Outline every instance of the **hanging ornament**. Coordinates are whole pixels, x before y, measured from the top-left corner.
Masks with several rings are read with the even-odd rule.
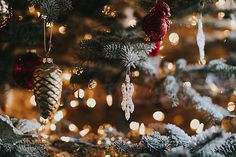
[[[206,64],[205,57],[205,49],[204,51],[205,45],[205,35],[203,31],[203,26],[202,17],[202,13],[199,14],[198,25],[198,30],[196,38],[197,40],[197,44],[199,49],[199,53],[200,57],[199,64],[204,64],[202,65]]]
[[[130,76],[127,74],[126,73],[125,83],[122,84],[121,90],[123,99],[121,103],[122,110],[125,111],[125,116],[127,121],[130,117],[130,113],[133,113],[134,109],[134,104],[132,100],[132,96],[134,92],[134,86],[130,81]]]
[[[11,10],[9,4],[6,0],[0,0],[0,28],[4,27],[6,25],[12,14],[10,10]]]
[[[62,89],[62,80],[61,75],[62,77],[62,72],[58,66],[54,64],[53,65],[53,60],[50,58],[44,58],[43,60],[43,64],[41,64],[39,68],[35,70],[34,75],[34,90],[35,100],[40,111],[42,118],[47,119],[51,117],[53,112],[54,112],[59,108]]]
[[[144,17],[142,24],[142,28],[143,30],[150,39],[152,41],[162,41],[170,27],[171,23],[168,19],[168,16],[170,16],[170,7],[166,3],[161,0],[158,0],[158,1],[155,7],[151,9],[149,13]]]
[[[160,52],[161,42],[162,41],[159,41],[155,42],[155,44],[156,48],[152,50],[152,51],[149,55],[153,57],[157,56]]]
[[[42,63],[42,59],[36,53],[28,52],[28,53],[18,56],[15,61],[13,73],[13,78],[14,80],[17,84],[18,85],[23,88],[29,89],[33,89],[33,73],[36,68]]]

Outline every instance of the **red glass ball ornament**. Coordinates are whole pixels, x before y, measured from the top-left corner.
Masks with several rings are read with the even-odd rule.
[[[170,28],[171,23],[168,19],[168,18],[170,15],[170,7],[166,3],[161,0],[159,0],[154,8],[152,8],[148,14],[143,18],[142,27],[143,30],[150,39],[152,41],[162,41],[165,36]]]
[[[23,88],[30,89],[30,90],[33,89],[33,73],[38,66],[42,63],[42,58],[40,57],[35,53],[30,52],[16,57],[14,65],[13,76],[14,81],[21,87]]]
[[[157,56],[160,52],[161,42],[162,41],[157,41],[155,44],[156,48],[152,50],[152,51],[149,55],[153,57]]]

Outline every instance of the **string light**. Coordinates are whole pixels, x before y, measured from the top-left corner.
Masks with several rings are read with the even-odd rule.
[[[60,32],[58,33],[65,34],[66,32],[66,27],[64,26],[60,26],[58,30]]]
[[[97,84],[98,83],[94,80],[90,80],[88,86],[89,89],[93,89],[96,88]]]
[[[87,106],[91,108],[94,108],[96,105],[96,100],[92,98],[89,98],[87,101]]]
[[[37,105],[35,101],[35,96],[33,95],[32,97],[31,95],[30,102],[32,105],[33,106],[37,106]]]
[[[218,15],[218,19],[221,20],[224,18],[225,14],[224,12],[219,12]]]
[[[58,122],[59,121],[64,117],[62,116],[64,116],[62,111],[58,111],[54,116],[54,120]]]
[[[153,113],[153,118],[158,121],[162,121],[166,118],[165,117],[164,113],[160,111],[157,111]]]
[[[105,157],[110,157],[110,155],[105,155]]]
[[[78,94],[79,98],[81,98],[82,99],[85,95],[85,91],[83,89],[79,89],[79,96]]]
[[[89,40],[93,38],[91,34],[86,33],[84,36],[85,41],[86,40]]]
[[[128,25],[131,27],[135,27],[137,23],[136,19],[132,19],[128,21]]]
[[[62,75],[63,80],[68,81],[70,80],[72,75],[70,75],[72,74],[68,72],[64,72]]]
[[[177,45],[179,41],[179,35],[176,33],[171,33],[169,36],[169,41],[170,41],[172,45]]]
[[[197,130],[198,126],[199,128],[200,123],[198,119],[193,119],[190,123],[190,128],[193,130]]]
[[[84,136],[88,134],[90,130],[91,129],[88,128],[81,130],[79,134],[82,136]]]
[[[191,82],[184,82],[183,85],[184,87],[189,88],[191,87]]]
[[[65,142],[69,142],[70,141],[70,137],[62,136],[60,139]]]
[[[202,122],[198,127],[196,131],[197,134],[198,132],[198,134],[202,132],[204,128],[204,124]]]
[[[137,122],[132,121],[129,125],[130,129],[134,131],[138,130],[139,128],[139,123]]]
[[[28,9],[30,14],[34,14],[36,10],[34,6],[29,6]]]
[[[137,70],[133,72],[132,75],[134,77],[139,77],[140,76],[140,72]]]
[[[75,98],[79,98],[79,95],[78,90],[74,92],[74,96]]]
[[[198,21],[197,17],[196,16],[192,16],[187,20],[189,20],[192,26],[196,26]]]
[[[111,94],[110,94],[106,96],[106,101],[108,106],[112,106],[113,100],[113,98]]]
[[[227,107],[228,111],[232,111],[231,112],[235,110],[235,106],[236,107],[234,102],[229,102]]]
[[[139,130],[139,134],[141,135],[145,135],[145,127],[143,123],[141,123]]]
[[[56,129],[56,125],[54,124],[50,124],[50,129],[51,131],[55,131]]]
[[[77,132],[78,131],[78,127],[75,125],[71,123],[68,128],[69,130],[73,132]]]
[[[79,104],[79,102],[75,100],[73,100],[70,102],[70,106],[73,107],[73,108],[78,106]]]

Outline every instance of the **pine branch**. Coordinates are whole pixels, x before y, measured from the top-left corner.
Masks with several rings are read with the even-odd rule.
[[[70,0],[28,0],[28,1],[30,4],[35,6],[39,8],[39,9],[42,14],[43,15],[47,17],[46,20],[48,22],[52,22],[56,21],[60,14],[60,13],[68,11],[72,9],[72,1]]]
[[[165,131],[166,129],[166,134],[168,137],[170,142],[168,143],[170,143],[172,147],[177,147],[181,146],[186,147],[190,144],[191,140],[191,137],[186,134],[183,130],[176,126],[172,124],[168,124],[167,126],[166,124]]]
[[[179,100],[177,95],[179,91],[179,87],[180,88],[178,83],[176,81],[175,77],[171,76],[167,76],[165,82],[165,90],[169,99],[172,103],[173,106],[178,106],[179,104]]]
[[[220,59],[213,60],[211,61],[207,64],[205,65],[206,66],[197,64],[195,65],[187,65],[187,64],[186,60],[182,59],[180,59],[176,62],[177,70],[178,72],[191,73],[195,72],[202,73],[213,73],[219,76],[221,76],[226,77],[224,76],[230,77],[235,76],[236,72],[236,67],[231,65],[226,64],[226,60]]]
[[[191,157],[190,151],[187,149],[181,146],[179,147],[177,147],[172,149],[168,152],[167,153],[167,157]]]
[[[144,148],[143,147],[136,144],[129,144],[124,141],[120,140],[119,141],[115,141],[113,144],[114,147],[118,152],[127,154],[131,153],[129,154],[138,154],[144,152]]]
[[[232,115],[228,112],[228,111],[220,106],[213,104],[213,103],[210,97],[202,96],[194,89],[191,87],[183,87],[183,93],[190,102],[192,102],[192,103],[197,110],[203,111],[208,114],[212,116],[216,121],[221,121],[224,117]]]

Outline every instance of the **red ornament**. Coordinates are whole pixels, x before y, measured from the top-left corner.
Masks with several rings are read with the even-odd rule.
[[[13,78],[16,83],[23,88],[29,89],[33,89],[33,73],[36,68],[42,63],[42,58],[40,57],[35,53],[32,53],[30,52],[23,55],[18,56],[15,60],[13,75]]]
[[[168,19],[168,17],[170,14],[170,7],[166,3],[161,0],[158,0],[158,1],[155,7],[151,9],[149,13],[145,16],[143,20],[142,27],[143,30],[150,39],[152,41],[162,41],[165,36],[170,28],[171,23]]]
[[[162,41],[157,41],[155,44],[156,48],[152,50],[152,51],[149,55],[153,57],[157,56],[160,52],[161,42]]]

